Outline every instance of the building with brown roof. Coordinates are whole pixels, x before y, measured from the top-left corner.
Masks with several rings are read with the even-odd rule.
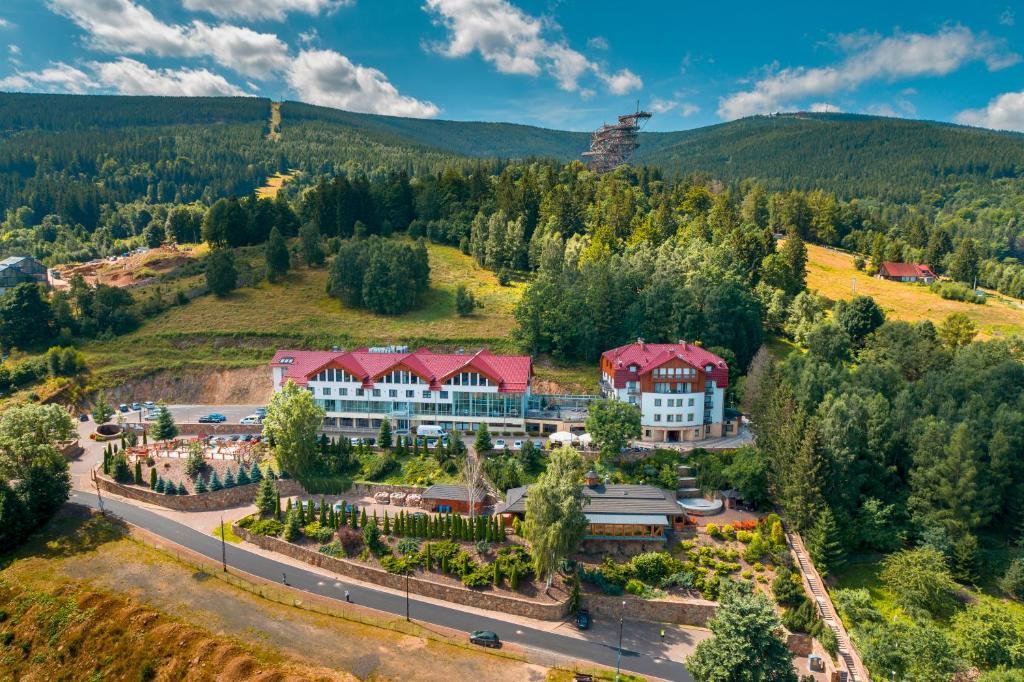
[[[879,278],[892,281],[907,282],[919,282],[927,284],[931,284],[936,278],[935,274],[928,265],[912,263],[901,263],[885,261],[880,266],[877,275]]]

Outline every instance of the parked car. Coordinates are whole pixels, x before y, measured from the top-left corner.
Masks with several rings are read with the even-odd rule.
[[[496,633],[492,631],[482,630],[471,632],[469,640],[471,643],[492,648],[499,648],[501,645],[500,639]]]
[[[78,418],[80,422],[86,422],[90,419],[89,415],[85,413],[81,413]]]
[[[120,412],[125,413],[129,412],[129,406],[126,404],[120,404],[118,408]]]
[[[256,408],[255,413],[258,417],[265,418],[267,414],[267,409],[264,407],[259,407],[261,408]]]
[[[501,438],[494,440],[493,445],[496,450],[501,450],[506,448],[507,444],[505,440]]]
[[[535,448],[542,450],[544,449],[544,443],[543,441],[538,439],[534,439],[532,442]]]
[[[581,609],[577,612],[575,621],[576,627],[580,630],[586,630],[590,628],[591,622],[591,617],[587,609]]]
[[[218,413],[211,413],[206,415],[200,416],[198,420],[199,423],[222,423],[226,421],[226,417],[222,414]]]
[[[435,449],[438,445],[438,439],[427,439],[425,446],[428,449]]]
[[[134,401],[131,405],[131,411],[141,411],[142,407],[140,403]]]
[[[262,423],[262,417],[256,414],[252,414],[244,417],[240,420],[240,424],[247,425],[254,425]]]
[[[148,410],[155,410],[157,407],[156,403],[152,401],[147,401],[143,403],[143,407]]]
[[[158,419],[159,415],[158,411],[150,411],[145,414],[143,418],[146,421],[154,421]]]
[[[356,437],[351,437],[350,440],[351,444],[355,446],[361,445],[363,443],[363,439]]]
[[[521,450],[523,446],[523,441],[521,440],[515,440],[512,445],[512,449],[515,450]]]

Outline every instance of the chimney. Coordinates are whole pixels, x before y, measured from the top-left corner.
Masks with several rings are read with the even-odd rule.
[[[642,336],[637,338],[637,343],[643,351],[644,348],[645,350],[645,342]]]
[[[681,339],[680,338],[679,343],[684,351],[687,349],[687,343],[685,339]]]

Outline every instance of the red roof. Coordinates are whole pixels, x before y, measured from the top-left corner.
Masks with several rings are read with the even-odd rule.
[[[897,277],[918,277],[916,278],[930,277],[935,278],[936,276],[928,265],[912,263],[901,263],[884,261],[881,265],[878,272],[884,276]]]
[[[645,374],[675,358],[680,358],[703,373],[708,365],[712,366],[709,376],[713,379],[718,387],[728,387],[728,365],[722,358],[701,347],[684,341],[673,344],[656,344],[640,342],[628,344],[606,351],[601,356],[611,364],[615,372],[615,388],[624,388],[626,380],[637,380],[640,375]],[[636,366],[636,371],[630,371],[630,366]]]
[[[376,378],[396,368],[403,368],[414,373],[430,384],[431,389],[440,390],[442,384],[451,376],[462,371],[476,371],[497,383],[499,392],[526,392],[532,372],[532,362],[530,356],[512,356],[496,355],[485,349],[473,354],[436,354],[426,348],[407,353],[379,353],[363,348],[352,351],[319,351],[279,350],[270,363],[272,367],[285,368],[284,379],[290,379],[297,384],[305,385],[311,377],[328,367],[342,368],[362,380],[365,387],[373,386]]]

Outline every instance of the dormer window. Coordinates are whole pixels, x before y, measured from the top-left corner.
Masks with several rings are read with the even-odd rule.
[[[288,356],[280,358],[279,363],[281,364],[288,365],[293,364],[295,360],[294,357]]]
[[[628,369],[629,369],[630,372],[636,372],[638,368],[637,365],[633,364],[631,364]]]
[[[712,372],[713,370],[713,365],[711,364],[707,364],[705,367],[705,371],[708,372]]]

